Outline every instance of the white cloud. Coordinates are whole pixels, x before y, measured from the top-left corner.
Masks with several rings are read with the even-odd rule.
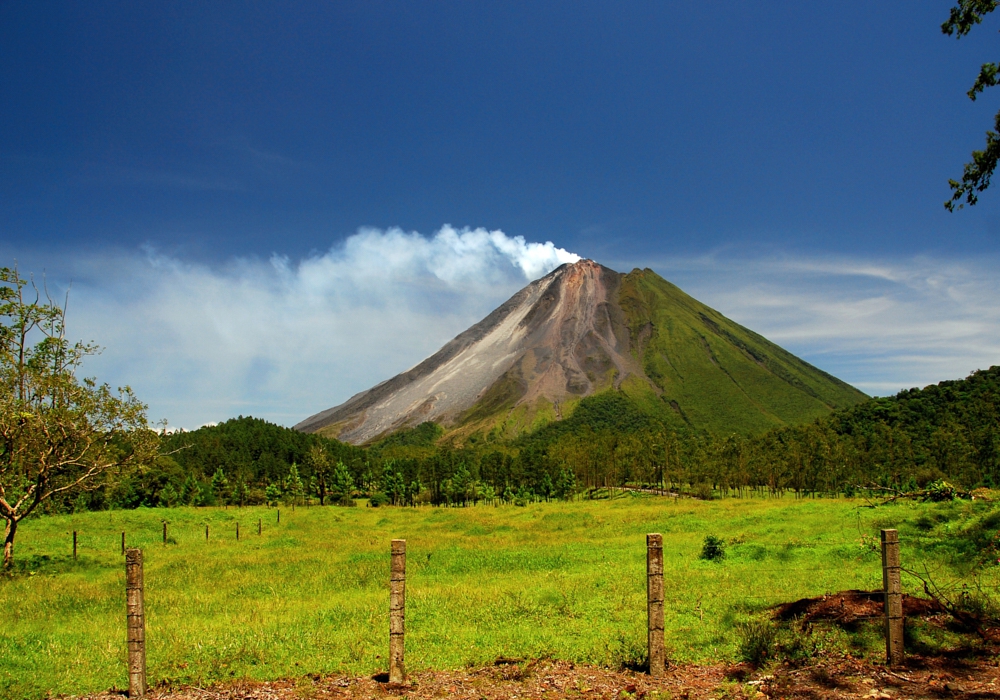
[[[549,243],[530,243],[497,231],[444,228],[431,236],[391,230],[363,229],[326,252],[295,261],[277,255],[268,260],[233,260],[219,268],[192,263],[155,252],[80,255],[49,268],[49,287],[61,296],[55,282],[74,279],[69,315],[70,337],[96,341],[107,350],[87,363],[86,372],[112,384],[130,384],[150,406],[150,416],[187,429],[244,413],[291,425],[419,362],[484,316],[530,280],[578,257]],[[825,370],[870,393],[883,394],[965,375],[1000,362],[1000,288],[996,260],[870,259],[728,255],[635,261],[653,268],[693,296]],[[622,271],[632,268],[614,261],[600,261]]]
[[[903,389],[964,377],[973,371],[1000,364],[1000,279],[996,276],[997,260],[987,259],[958,261],[923,258],[878,261],[827,257],[743,257],[730,255],[662,260],[653,267],[700,300],[823,369],[871,394],[886,395]]]
[[[429,238],[400,230],[363,229],[328,251],[296,262],[277,255],[268,260],[235,260],[220,268],[190,263],[149,250],[142,255],[100,255],[74,259],[65,274],[74,278],[69,318],[71,335],[92,340],[107,348],[101,356],[89,360],[84,370],[111,384],[130,384],[150,406],[150,417],[188,428],[244,413],[291,425],[415,364],[482,317],[531,280],[579,257],[548,243],[533,243],[495,231],[444,227]]]

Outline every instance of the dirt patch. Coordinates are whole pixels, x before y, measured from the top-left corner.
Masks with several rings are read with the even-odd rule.
[[[884,595],[882,591],[849,590],[813,598],[806,598],[774,607],[773,618],[783,621],[798,620],[805,623],[821,620],[831,621],[843,625],[849,625],[860,620],[882,617],[884,613]],[[934,601],[903,594],[902,599],[904,617],[928,617],[946,612],[939,604]]]
[[[911,656],[903,667],[891,669],[857,659],[820,659],[810,665],[797,668],[783,666],[753,682],[763,696],[774,698],[869,698],[880,700],[900,698],[1000,698],[1000,671],[994,661],[986,659],[969,659],[927,658]]]
[[[781,666],[762,671],[743,665],[671,665],[662,679],[653,679],[644,673],[583,666],[564,661],[499,659],[495,665],[461,671],[411,673],[407,686],[389,685],[385,674],[373,677],[318,676],[262,683],[238,682],[205,688],[155,688],[148,695],[149,700],[305,700],[393,698],[472,700],[583,698],[626,700],[634,698],[695,700],[711,698],[755,699],[784,698],[865,698],[884,700],[899,698],[1000,698],[1000,670],[993,660],[983,658],[968,660],[910,657],[904,667],[890,670],[878,664],[850,657],[820,656],[803,666]],[[104,693],[90,700],[121,700],[123,693]]]

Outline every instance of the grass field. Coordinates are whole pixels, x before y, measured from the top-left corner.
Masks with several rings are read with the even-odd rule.
[[[779,602],[851,588],[881,588],[880,558],[870,543],[880,527],[900,526],[904,566],[937,568],[939,577],[953,577],[963,558],[942,539],[982,517],[991,506],[982,503],[902,504],[869,509],[849,500],[731,500],[707,502],[629,497],[608,501],[458,508],[282,508],[280,525],[273,508],[140,510],[37,518],[23,523],[17,543],[18,573],[0,580],[0,697],[18,699],[125,687],[124,565],[120,552],[120,531],[145,552],[149,681],[200,684],[233,678],[267,679],[336,672],[371,674],[387,668],[389,539],[407,539],[407,667],[454,668],[509,657],[552,657],[599,664],[640,663],[645,651],[645,533],[664,533],[668,657],[678,661],[732,660],[736,655],[736,624]],[[847,639],[833,629],[812,643],[851,646],[859,653],[880,653],[878,634]],[[722,562],[699,560],[702,541],[710,533],[729,542]],[[79,531],[79,559],[71,559],[72,530]],[[169,543],[161,543],[162,519],[169,521]],[[904,577],[904,589],[916,592],[914,580]],[[235,541],[235,523],[241,525],[241,541]]]

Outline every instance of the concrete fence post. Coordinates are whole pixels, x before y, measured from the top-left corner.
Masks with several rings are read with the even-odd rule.
[[[647,534],[647,580],[648,648],[649,672],[652,677],[662,677],[665,671],[664,622],[664,596],[662,534]]]
[[[898,533],[897,529],[882,529],[881,538],[884,596],[886,655],[886,662],[890,667],[902,665],[904,656],[903,649],[903,630],[904,622],[902,606],[901,581],[901,564]]]
[[[406,541],[401,539],[393,539],[391,545],[390,611],[389,682],[393,684],[404,684],[406,680],[404,660],[405,612],[405,578],[406,556]]]
[[[137,548],[128,548],[125,555],[126,569],[127,635],[129,687],[129,697],[141,697],[145,695],[147,687],[144,612],[144,604],[143,551]]]

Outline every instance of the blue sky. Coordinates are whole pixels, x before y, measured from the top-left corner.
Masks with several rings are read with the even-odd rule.
[[[319,3],[81,3],[0,1],[0,256],[46,277],[59,292],[72,281],[70,330],[108,348],[87,369],[111,383],[130,383],[150,405],[150,416],[188,427],[246,412],[290,424],[421,360],[543,269],[525,260],[559,262],[559,248],[622,270],[650,266],[697,297],[871,394],[963,376],[1000,358],[1000,294],[994,281],[1000,233],[1000,189],[984,194],[979,205],[951,215],[941,205],[1000,104],[1000,92],[971,103],[964,95],[983,61],[994,60],[1000,16],[958,42],[939,33],[950,3],[724,3]],[[503,230],[504,239],[472,234]]]

